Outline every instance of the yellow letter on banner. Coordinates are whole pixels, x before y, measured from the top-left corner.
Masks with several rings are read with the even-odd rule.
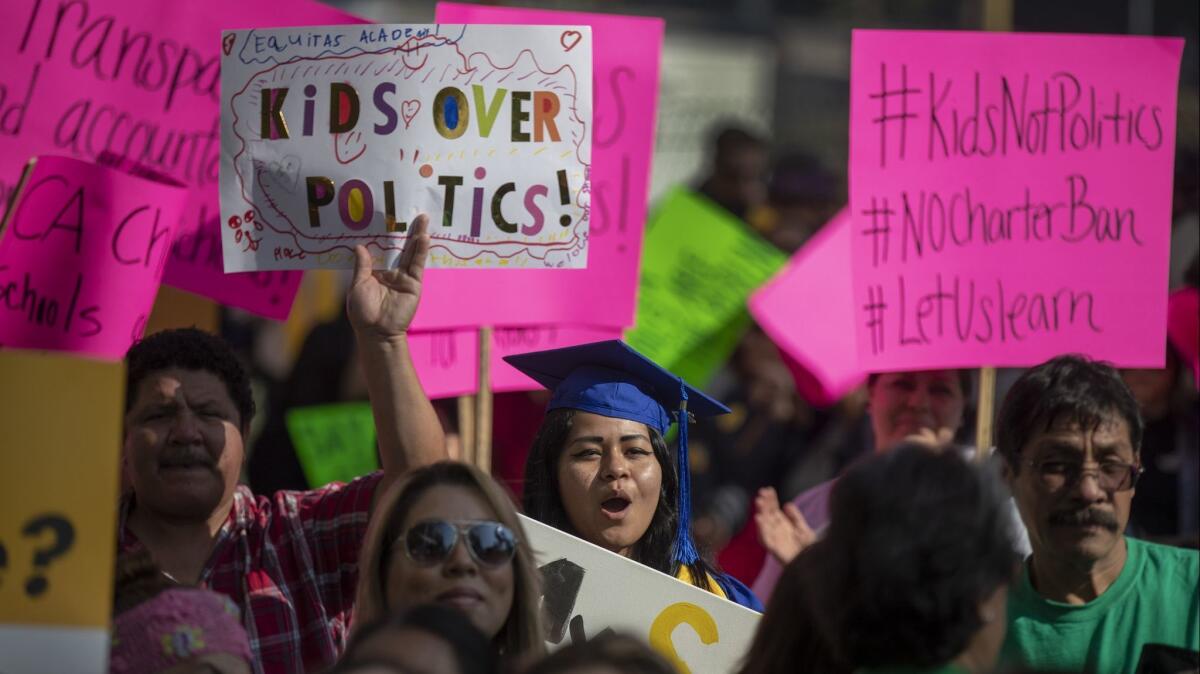
[[[715,621],[710,614],[695,604],[680,602],[666,607],[655,619],[650,628],[649,641],[652,647],[668,658],[681,674],[691,674],[690,667],[677,655],[672,639],[672,635],[676,627],[686,623],[696,632],[702,643],[707,645],[715,643],[719,640],[718,628]]]

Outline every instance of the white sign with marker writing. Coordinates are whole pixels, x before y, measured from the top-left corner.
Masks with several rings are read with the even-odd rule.
[[[680,672],[734,672],[751,645],[760,615],[739,605],[522,515],[522,524],[529,538],[543,578],[543,612],[551,648],[593,637],[609,629],[648,640],[650,645],[673,662]]]

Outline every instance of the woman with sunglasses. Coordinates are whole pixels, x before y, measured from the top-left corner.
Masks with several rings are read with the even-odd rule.
[[[506,361],[554,393],[526,462],[523,502],[525,514],[587,541],[757,611],[763,610],[761,604],[741,582],[716,570],[696,549],[690,530],[690,479],[687,448],[688,417],[724,414],[730,410],[618,340],[505,357]],[[678,456],[673,461],[663,436],[675,420],[679,422]]]
[[[535,561],[510,499],[498,484],[474,467],[456,462],[439,462],[414,471],[385,493],[376,505],[361,553],[354,626],[368,624],[390,613],[430,602],[459,609],[490,639],[498,654],[543,654],[544,644],[539,611],[539,582]]]

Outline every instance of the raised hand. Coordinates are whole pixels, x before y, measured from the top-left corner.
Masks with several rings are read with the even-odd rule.
[[[905,437],[905,442],[917,444],[939,452],[951,446],[954,439],[954,433],[953,429],[947,428],[942,428],[935,430],[928,428],[922,428],[918,432]]]
[[[347,312],[352,325],[360,337],[372,337],[384,340],[406,334],[420,301],[422,277],[431,242],[428,232],[428,218],[423,213],[412,222],[409,238],[393,269],[374,272],[370,255],[365,247],[360,245],[355,247],[356,259],[353,283],[347,296]]]
[[[782,564],[786,565],[816,540],[816,536],[797,507],[791,503],[785,504],[782,509],[776,492],[773,488],[767,487],[759,490],[755,500],[755,520],[761,544]]]

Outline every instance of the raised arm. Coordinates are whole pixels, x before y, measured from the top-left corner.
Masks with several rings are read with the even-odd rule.
[[[430,247],[427,216],[421,214],[411,225],[410,237],[394,268],[386,271],[373,271],[370,255],[364,246],[356,247],[356,263],[353,283],[347,298],[347,311],[354,330],[374,415],[384,476],[378,494],[393,481],[411,469],[447,458],[444,434],[437,416],[417,377],[408,346],[408,330],[419,303],[424,266]]]

